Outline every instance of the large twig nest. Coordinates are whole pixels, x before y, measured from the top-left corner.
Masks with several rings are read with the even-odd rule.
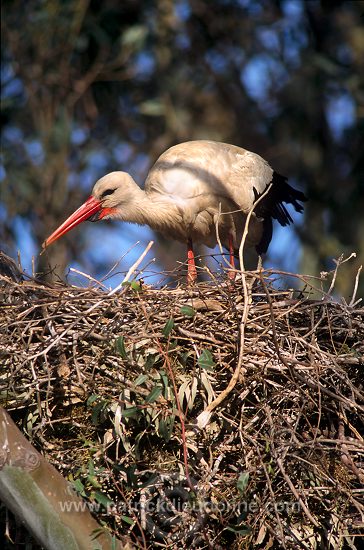
[[[45,456],[72,481],[99,520],[103,520],[118,536],[129,533],[138,547],[199,548],[249,548],[254,547],[315,548],[320,546],[338,548],[344,539],[350,541],[357,533],[364,514],[361,488],[364,477],[363,460],[363,378],[364,324],[361,303],[339,303],[319,289],[320,280],[306,278],[302,293],[276,290],[278,274],[253,272],[234,285],[201,283],[193,288],[154,289],[132,284],[111,296],[99,289],[62,286],[46,287],[31,281],[20,283],[4,278],[1,326],[1,386],[2,403]]]

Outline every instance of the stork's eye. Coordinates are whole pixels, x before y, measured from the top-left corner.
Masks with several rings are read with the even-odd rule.
[[[115,190],[113,189],[108,189],[104,191],[101,196],[102,199],[109,195],[113,194]]]

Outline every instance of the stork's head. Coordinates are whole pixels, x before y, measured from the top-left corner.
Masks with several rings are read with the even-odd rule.
[[[97,221],[103,219],[108,219],[114,217],[118,217],[121,208],[128,203],[131,199],[136,186],[135,182],[129,174],[125,172],[118,171],[109,173],[97,181],[93,188],[91,196],[49,236],[41,247],[45,248],[61,237],[76,226],[85,220],[92,221]]]

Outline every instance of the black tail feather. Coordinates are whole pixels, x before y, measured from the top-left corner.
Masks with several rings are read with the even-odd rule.
[[[263,235],[261,240],[255,248],[259,254],[266,252],[272,236],[272,219],[276,219],[282,226],[286,226],[294,222],[284,203],[291,204],[298,213],[303,212],[303,207],[300,203],[308,200],[304,193],[290,186],[286,178],[274,172],[272,179],[272,186],[268,194],[256,207],[255,212],[258,217],[263,218]]]

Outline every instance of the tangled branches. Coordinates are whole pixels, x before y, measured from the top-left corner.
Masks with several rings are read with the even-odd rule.
[[[359,302],[339,303],[320,287],[322,280],[301,276],[303,291],[277,290],[278,273],[247,272],[235,285],[200,283],[193,288],[153,289],[134,282],[109,295],[100,289],[63,286],[46,287],[32,281],[20,283],[5,278],[2,293],[0,378],[2,403],[36,446],[72,482],[94,514],[119,536],[126,533],[134,537],[136,547],[201,548],[243,548],[260,547],[294,548],[339,547],[343,540],[353,541],[363,523],[363,393],[364,311]]]

